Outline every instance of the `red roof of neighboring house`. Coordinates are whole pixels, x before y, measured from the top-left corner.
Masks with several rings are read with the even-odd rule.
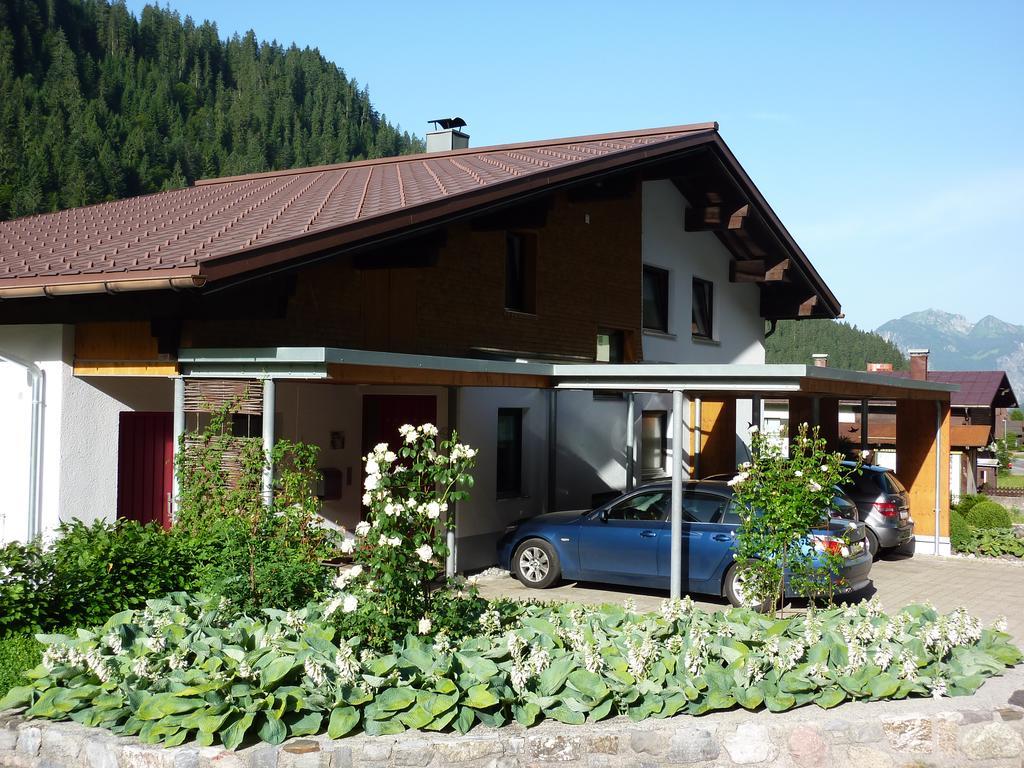
[[[192,187],[0,223],[0,298],[113,291],[136,287],[186,287],[297,262],[301,259],[406,235],[461,214],[503,204],[551,188],[646,163],[673,160],[699,146],[714,150],[723,170],[749,200],[809,288],[809,294],[819,298],[814,314],[834,318],[841,310],[837,300],[719,136],[717,123],[697,124],[405,156],[202,181]]]
[[[952,393],[951,402],[952,407],[1017,407],[1018,403],[1005,371],[948,371],[928,370],[927,381],[960,385],[960,391]],[[909,371],[893,371],[885,374],[893,377],[909,378]]]

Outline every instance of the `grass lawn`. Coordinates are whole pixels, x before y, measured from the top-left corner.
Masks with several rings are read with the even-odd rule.
[[[997,488],[1024,488],[1024,475],[1014,475],[1004,474],[1000,473],[998,477],[997,482]]]

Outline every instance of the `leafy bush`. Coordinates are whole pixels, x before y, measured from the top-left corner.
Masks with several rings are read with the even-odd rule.
[[[752,426],[751,449],[752,461],[741,464],[741,471],[728,483],[733,486],[740,517],[734,555],[738,568],[742,569],[744,589],[758,604],[783,606],[786,583],[797,594],[808,597],[831,596],[843,563],[842,544],[834,551],[821,542],[821,549],[807,545],[812,529],[826,526],[836,487],[846,481],[855,470],[844,468],[842,454],[828,451],[817,426],[812,433],[804,422],[789,447],[788,456],[783,453],[777,442],[767,438]]]
[[[322,563],[339,554],[335,534],[323,525],[316,493],[318,448],[301,443],[280,440],[266,457],[261,440],[235,437],[231,431],[231,404],[215,414],[203,432],[183,435],[176,469],[180,487],[179,506],[174,533],[189,545],[196,563],[196,577],[199,590],[227,597],[244,609],[255,610],[267,606],[283,608],[302,607],[329,584],[330,570]],[[273,502],[268,506],[262,494],[263,473],[270,473],[274,480]]]
[[[950,541],[951,545],[954,550],[964,552],[973,533],[973,529],[967,521],[964,515],[955,509],[950,509]]]
[[[987,501],[975,505],[966,514],[967,521],[972,527],[982,529],[1008,529],[1012,527],[1012,521],[1008,512],[1005,508],[995,502]]]
[[[1001,556],[1008,555],[1020,558],[1024,557],[1024,539],[1017,537],[1012,529],[972,529],[969,535],[958,544],[954,543],[954,548],[963,553],[990,556]]]
[[[18,685],[23,685],[28,682],[22,673],[38,665],[41,660],[44,646],[30,634],[14,634],[0,640],[0,697],[4,696],[9,689]]]
[[[466,732],[478,722],[497,727],[514,720],[528,727],[548,718],[575,725],[623,714],[635,720],[739,707],[777,711],[812,703],[828,709],[848,699],[874,700],[929,695],[966,695],[1023,658],[1001,626],[987,629],[961,609],[942,616],[929,606],[909,606],[890,618],[873,602],[778,620],[742,608],[704,614],[687,601],[665,601],[661,613],[637,614],[619,607],[526,606],[512,628],[490,624],[487,631],[456,644],[409,635],[385,654],[362,653],[360,639],[339,636],[323,618],[324,607],[316,604],[295,612],[267,611],[261,620],[233,614],[217,599],[192,598],[181,593],[149,602],[146,610],[118,613],[99,628],[69,636],[49,636],[42,663],[29,674],[32,684],[12,689],[0,707],[28,706],[28,716],[72,720],[172,746],[193,738],[206,745],[219,741],[231,749],[256,738],[276,745],[288,737],[323,732],[337,738],[361,729],[366,734],[394,734],[410,728]]]
[[[952,508],[956,510],[963,515],[966,515],[972,508],[978,504],[991,501],[989,497],[983,494],[963,494]]]
[[[76,519],[59,527],[55,541],[45,549],[36,542],[27,545],[10,543],[0,551],[0,637],[10,633],[29,632],[72,626],[85,626],[101,622],[112,613],[143,605],[146,598],[193,587],[191,548],[188,543],[157,526],[122,520],[112,523],[97,521],[89,525]]]

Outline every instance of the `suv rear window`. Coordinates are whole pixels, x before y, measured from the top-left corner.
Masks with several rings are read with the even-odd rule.
[[[880,492],[887,494],[897,494],[904,493],[905,489],[896,477],[891,471],[882,471],[864,470],[862,474],[853,476],[850,480],[859,492],[867,494],[875,494]]]

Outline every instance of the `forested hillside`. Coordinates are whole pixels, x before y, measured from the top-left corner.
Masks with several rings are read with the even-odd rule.
[[[814,353],[829,353],[829,366],[851,370],[865,370],[867,362],[893,363],[895,370],[905,370],[908,364],[898,347],[875,333],[861,330],[847,323],[828,320],[803,320],[799,321],[779,321],[775,333],[766,340],[766,357],[768,363],[791,363],[810,364]]]
[[[147,6],[138,19],[120,2],[101,0],[1,0],[0,5],[0,219],[182,186],[198,178],[393,155],[422,149],[421,141],[395,128],[372,107],[368,92],[316,51],[258,41],[252,32],[223,41],[213,23],[182,19],[173,11]]]

